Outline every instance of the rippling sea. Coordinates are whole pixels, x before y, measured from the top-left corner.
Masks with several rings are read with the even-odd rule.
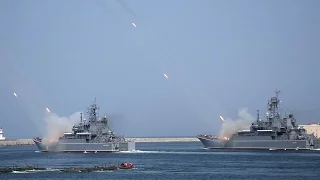
[[[206,179],[229,180],[242,180],[246,179],[255,180],[276,180],[281,179],[300,180],[320,180],[320,151],[220,151],[210,151],[202,149],[202,144],[199,141],[190,143],[137,143],[135,152],[107,153],[43,153],[37,152],[36,146],[22,146],[0,147],[0,166],[11,166],[16,165],[25,166],[26,164],[55,169],[56,168],[66,168],[71,166],[84,167],[92,167],[95,165],[101,165],[113,163],[130,162],[134,163],[135,168],[130,170],[122,170],[107,172],[75,173],[64,173],[56,171],[0,174],[0,180],[15,179],[48,179],[52,180],[63,179],[92,179],[96,180],[103,179],[117,179],[121,180],[130,179],[135,179],[139,180],[146,179],[154,180],[187,179],[202,180]]]

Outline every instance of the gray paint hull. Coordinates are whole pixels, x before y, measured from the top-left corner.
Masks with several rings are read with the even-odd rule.
[[[208,139],[200,137],[197,138],[203,143],[203,144],[205,148],[210,149],[269,149],[281,149],[285,150],[296,149],[304,149],[306,150],[319,148],[319,143],[315,143],[315,147],[306,145],[308,144],[306,140],[253,140],[226,140],[212,139]]]
[[[34,140],[35,143],[39,150],[39,151],[44,152],[112,152],[127,151],[131,151],[135,150],[135,142],[129,142],[109,143],[64,143],[66,142],[60,143],[61,142],[56,143],[52,143],[48,145],[45,144],[41,142],[37,141]]]

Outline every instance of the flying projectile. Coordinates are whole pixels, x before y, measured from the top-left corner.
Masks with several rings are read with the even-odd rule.
[[[225,122],[224,118],[221,116],[220,115],[220,119],[224,122]]]

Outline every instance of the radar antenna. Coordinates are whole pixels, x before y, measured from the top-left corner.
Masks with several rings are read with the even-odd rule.
[[[275,93],[276,91],[276,96],[278,100],[279,94],[282,92],[280,90],[276,89]]]

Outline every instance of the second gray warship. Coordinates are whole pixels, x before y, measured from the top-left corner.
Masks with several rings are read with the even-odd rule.
[[[72,132],[65,132],[57,141],[51,140],[45,142],[39,137],[33,139],[33,140],[40,151],[45,152],[107,152],[130,151],[135,150],[135,142],[131,141],[126,141],[124,137],[115,135],[113,130],[109,127],[107,118],[105,115],[101,120],[98,116],[98,108],[96,104],[96,99],[94,102],[88,109],[89,119],[88,123],[82,116],[82,112],[80,115],[80,123],[72,127]]]
[[[292,114],[290,114],[286,117],[282,118],[280,115],[278,108],[280,101],[278,96],[281,91],[276,90],[276,96],[272,97],[268,102],[268,111],[266,114],[266,120],[262,120],[259,115],[259,111],[258,109],[257,117],[256,121],[251,123],[250,129],[246,130],[240,130],[235,133],[230,137],[220,137],[212,135],[198,135],[197,137],[203,144],[207,149],[250,149],[289,150],[308,150],[319,149],[320,144],[318,139],[312,134],[307,134],[305,129],[302,127],[297,125],[296,120]]]

